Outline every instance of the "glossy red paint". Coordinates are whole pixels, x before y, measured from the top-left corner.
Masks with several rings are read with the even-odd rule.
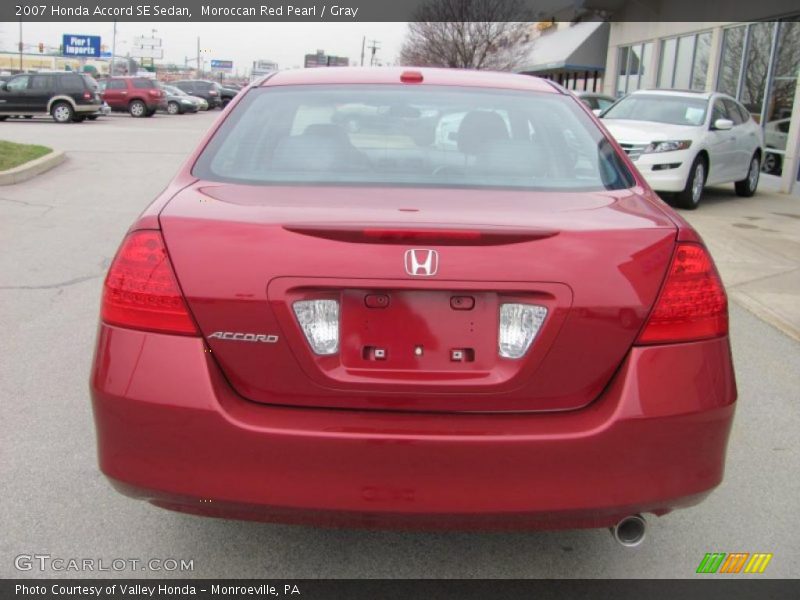
[[[238,94],[170,185],[131,228],[160,230],[186,304],[202,336],[192,338],[101,323],[91,381],[101,469],[122,492],[167,508],[197,514],[319,524],[448,528],[601,527],[637,512],[663,513],[698,502],[721,481],[736,392],[727,334],[719,328],[711,339],[643,346],[635,344],[664,286],[678,241],[703,244],[692,228],[657,198],[613,140],[610,144],[632,171],[636,184],[628,190],[578,193],[436,188],[257,186],[202,181],[191,173],[200,152],[246,94]],[[550,311],[531,350],[519,361],[497,356],[497,314],[502,302],[535,302]],[[340,351],[331,357],[313,354],[291,309],[294,300],[337,298],[342,308]],[[261,86],[398,83],[403,69],[321,69],[280,72]],[[521,76],[421,69],[423,80],[413,86],[452,85],[562,93],[546,81]],[[421,279],[405,272],[404,251],[419,246],[439,252],[437,277]],[[231,343],[213,332],[247,332],[277,336],[277,344]],[[376,338],[389,348],[386,361],[368,361],[362,348]],[[475,359],[454,365],[445,358],[450,348],[473,349]],[[416,359],[409,351],[419,345],[426,350]]]
[[[268,196],[262,187],[195,184],[180,192],[159,215],[166,243],[189,305],[205,336],[223,330],[280,334],[288,343],[253,347],[212,339],[208,342],[229,381],[242,396],[265,403],[350,408],[369,407],[415,410],[566,410],[587,405],[602,391],[633,343],[660,288],[674,245],[675,227],[659,208],[641,201],[629,191],[589,194],[492,191],[492,203],[486,204],[486,191],[367,188],[269,188]],[[440,290],[440,305],[449,307],[449,294],[490,291],[497,295],[479,304],[481,311],[496,314],[498,298],[538,298],[552,310],[533,352],[520,361],[494,359],[455,376],[435,375],[431,366],[419,363],[419,370],[390,360],[385,364],[344,364],[345,356],[356,354],[367,339],[355,335],[343,340],[343,355],[318,358],[311,353],[290,310],[291,301],[315,296],[337,297],[353,287],[366,294],[379,289],[391,295],[405,289]],[[481,228],[512,235],[527,227],[530,239],[491,246],[491,253],[482,243],[432,244],[440,256],[440,272],[420,289],[420,281],[404,272],[404,253],[409,245],[378,243],[367,246],[296,233],[284,225],[302,228],[303,219],[333,224],[344,220],[341,230],[348,233],[354,221],[409,227]],[[417,342],[432,349],[442,344],[473,347],[468,329],[488,347],[496,346],[496,324],[478,323],[452,311],[452,322],[420,306],[395,303],[374,319],[414,323],[418,340],[396,340],[406,357]],[[277,378],[264,365],[270,364],[284,376]],[[417,211],[398,211],[411,202]],[[397,396],[402,387],[416,393]],[[602,254],[603,261],[589,260]]]
[[[124,492],[169,508],[205,515],[322,524],[448,528],[547,527],[603,527],[637,511],[660,514],[696,503],[721,481],[735,393],[727,339],[632,349],[605,391],[589,407],[573,412],[525,414],[429,414],[360,410],[306,409],[259,405],[243,399],[230,387],[202,340],[100,326],[97,357],[91,379],[101,468]]]

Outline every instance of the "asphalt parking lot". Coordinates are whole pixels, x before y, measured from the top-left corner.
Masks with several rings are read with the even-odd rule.
[[[67,162],[32,181],[0,188],[0,325],[5,332],[0,373],[0,577],[65,576],[61,572],[18,571],[14,559],[21,554],[110,561],[117,558],[194,560],[191,573],[145,572],[66,573],[71,576],[316,577],[551,577],[691,577],[706,552],[772,552],[774,556],[763,577],[798,577],[800,472],[800,344],[733,303],[731,328],[740,399],[731,440],[725,482],[703,505],[650,521],[647,540],[639,549],[623,549],[602,530],[511,533],[428,533],[332,530],[206,519],[170,513],[116,494],[97,470],[88,381],[102,281],[107,266],[130,223],[167,182],[219,112],[135,120],[124,114],[82,124],[56,125],[49,118],[0,122],[0,139],[45,144],[68,152]]]

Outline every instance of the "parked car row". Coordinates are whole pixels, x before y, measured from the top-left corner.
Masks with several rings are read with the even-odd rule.
[[[128,113],[134,118],[151,117],[159,110],[172,115],[196,112],[213,108],[224,108],[240,90],[221,86],[215,82],[199,80],[176,81],[171,85],[162,84],[152,78],[139,76],[109,77],[98,82],[90,74],[71,72],[47,72],[11,76],[0,80],[0,121],[16,116],[27,117],[50,115],[57,123],[80,122],[87,119],[92,120],[111,111]]]

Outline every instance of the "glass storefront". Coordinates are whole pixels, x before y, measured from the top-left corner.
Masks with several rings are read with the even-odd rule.
[[[764,159],[764,171],[779,175],[782,170],[800,63],[800,23],[793,21],[775,22],[761,22],[740,25],[724,29],[722,53],[716,88],[740,100],[748,109],[756,121],[763,124],[767,149]]]
[[[701,90],[705,89],[710,57],[711,39],[711,32],[700,33],[662,40],[661,49],[658,82],[658,88],[664,88]]]
[[[619,56],[616,95],[620,97],[639,89],[653,88],[654,79],[649,71],[649,66],[653,48],[653,44],[649,42],[619,48]]]
[[[720,67],[717,86],[717,90],[734,97],[738,94],[739,77],[741,70],[746,26],[727,28],[723,33],[723,38]]]

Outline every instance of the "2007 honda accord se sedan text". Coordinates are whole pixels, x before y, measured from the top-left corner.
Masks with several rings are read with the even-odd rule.
[[[659,515],[700,502],[721,480],[736,394],[729,344],[726,293],[699,234],[654,194],[623,152],[579,99],[547,81],[527,76],[450,70],[338,69],[275,72],[237,96],[172,182],[131,227],[109,269],[104,289],[91,387],[101,469],[119,491],[165,508],[202,515],[321,525],[460,529],[617,527],[619,540],[634,546],[644,534],[642,513]]]

